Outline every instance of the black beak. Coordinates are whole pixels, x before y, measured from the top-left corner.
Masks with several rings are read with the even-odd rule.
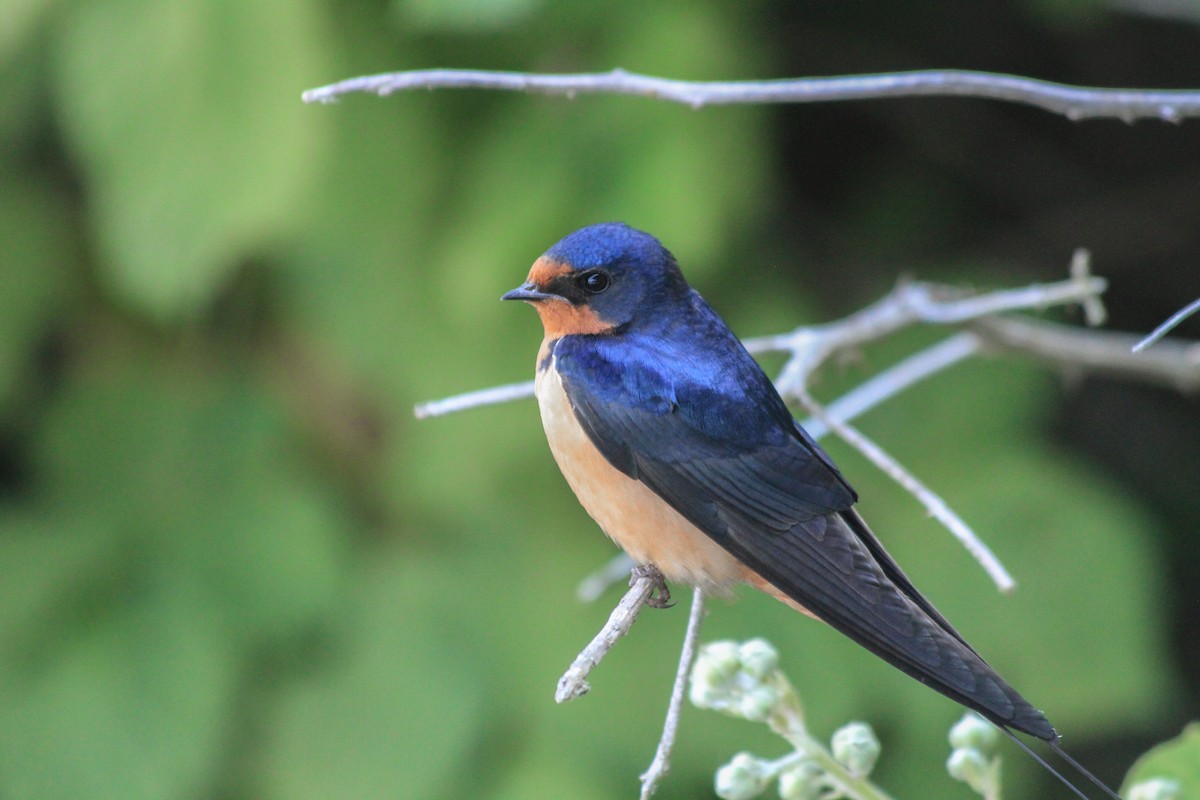
[[[551,299],[558,296],[539,290],[532,282],[526,282],[525,284],[506,293],[500,298],[503,300],[520,300],[534,302]]]

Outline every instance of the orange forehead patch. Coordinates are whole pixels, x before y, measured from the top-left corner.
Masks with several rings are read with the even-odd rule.
[[[527,280],[540,288],[546,288],[555,279],[566,275],[573,270],[567,265],[544,256],[538,258],[531,267]]]

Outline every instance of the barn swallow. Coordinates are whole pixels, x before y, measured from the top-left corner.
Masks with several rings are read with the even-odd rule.
[[[1058,735],[1045,716],[999,676],[912,584],[853,507],[858,496],[831,460],[795,420],[765,373],[719,316],[685,280],[672,254],[654,237],[618,222],[586,226],[562,239],[534,262],[525,283],[502,297],[531,303],[539,314],[545,335],[536,359],[536,394],[550,450],[579,501],[602,529],[640,565],[654,566],[666,579],[721,594],[745,582],[826,623],[911,676],[985,717],[1005,732],[1020,731],[1056,746]]]

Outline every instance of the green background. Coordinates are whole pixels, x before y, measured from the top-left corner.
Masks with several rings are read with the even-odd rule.
[[[1174,54],[1199,51],[1195,21],[1151,18],[1101,3],[1042,0],[986,10],[920,2],[894,24],[888,3],[838,10],[822,4],[552,3],[535,0],[406,0],[341,4],[314,0],[0,0],[0,510],[0,798],[629,798],[656,745],[686,611],[648,612],[593,677],[593,694],[561,708],[552,702],[556,678],[605,619],[620,590],[582,606],[573,588],[615,552],[578,506],[551,462],[532,401],[417,422],[415,402],[530,377],[541,330],[531,310],[497,302],[548,245],[580,225],[617,218],[658,234],[740,335],[767,334],[845,314],[877,297],[904,274],[990,287],[1062,278],[1073,246],[1092,246],[1116,322],[1143,331],[1200,293],[1195,270],[1197,124],[1070,123],[1038,111],[973,100],[895,100],[827,107],[689,109],[633,97],[563,99],[477,92],[423,92],[305,107],[301,90],[356,74],[441,65],[558,72],[623,68],[678,78],[721,79],[961,66],[1120,86],[1170,82]],[[1115,784],[1140,750],[1178,731],[1195,709],[1185,583],[1195,563],[1195,405],[1164,392],[1121,402],[1120,388],[1071,381],[1017,358],[963,364],[864,417],[860,425],[938,492],[993,546],[1021,586],[1002,598],[966,554],[899,489],[841,444],[828,446],[864,499],[860,508],[911,576],[1004,675],[1049,715],[1070,748]],[[820,734],[850,719],[869,719],[884,743],[877,779],[898,797],[968,797],[942,769],[956,706],[765,596],[712,606],[704,638],[765,636],[776,644]],[[759,727],[688,709],[663,799],[710,796],[712,771],[740,749],[776,756],[783,746]],[[817,393],[828,399],[939,335],[915,330],[824,370]],[[1014,748],[1004,756],[1010,797],[1048,785]]]

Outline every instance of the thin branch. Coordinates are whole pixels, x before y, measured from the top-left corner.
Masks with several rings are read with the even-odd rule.
[[[1082,330],[1076,327],[1026,318],[1005,317],[1001,318],[981,318],[970,323],[969,328],[981,337],[990,349],[1027,355],[1058,367],[1064,371],[1103,374],[1171,388],[1181,392],[1200,392],[1200,341],[1165,339],[1152,348],[1139,353],[1132,353],[1132,347],[1139,337],[1119,332]]]
[[[826,406],[826,411],[831,417],[847,423],[913,385],[978,353],[982,347],[979,337],[971,332],[961,332],[909,357],[867,380]],[[822,420],[810,416],[800,424],[816,441],[822,438],[830,431]]]
[[[581,696],[590,690],[587,678],[592,669],[596,667],[617,641],[629,631],[646,601],[651,595],[656,585],[653,577],[643,576],[634,581],[629,590],[614,610],[601,630],[574,660],[571,665],[558,681],[555,699],[560,704]]]
[[[923,504],[931,515],[943,524],[987,572],[1002,593],[1009,593],[1015,589],[1016,583],[997,558],[956,513],[951,510],[943,499],[926,486],[884,450],[856,429],[832,417],[806,392],[799,396],[807,409],[833,432],[864,455],[878,468],[898,483]]]
[[[419,89],[488,89],[574,97],[583,94],[633,95],[683,104],[696,109],[709,105],[823,102],[921,96],[977,97],[1035,106],[1075,121],[1090,118],[1115,118],[1130,122],[1145,117],[1174,123],[1200,115],[1200,91],[1082,87],[1005,74],[963,70],[930,70],[890,73],[758,81],[684,81],[637,74],[618,69],[603,73],[553,74],[447,69],[426,69],[356,77],[303,92],[302,99],[308,103],[330,103],[346,93],[365,92],[383,95]]]
[[[790,333],[747,341],[752,352],[783,350],[793,353],[777,381],[777,387],[784,396],[794,396],[806,387],[810,375],[837,351],[854,348],[917,323],[956,325],[1005,312],[1026,309],[1042,309],[1058,305],[1077,304],[1084,306],[1090,319],[1101,319],[1104,311],[1099,298],[1107,286],[1106,280],[1090,275],[1087,251],[1079,250],[1073,255],[1070,278],[1065,281],[983,293],[973,293],[942,285],[918,282],[901,284],[879,301],[840,321],[820,326],[801,327]]]
[[[700,626],[704,613],[705,595],[701,587],[694,587],[693,599],[681,652],[680,659],[661,738],[652,763],[640,777],[642,785],[641,800],[649,800],[670,768],[670,758],[676,738],[689,674],[696,655]]]
[[[1099,296],[1107,285],[1094,294],[1086,294],[1079,298],[1078,302],[1084,313],[1086,324],[1090,327],[1100,327],[1107,319],[1107,311]],[[1070,282],[1080,285],[1086,284],[1091,277],[1091,252],[1085,248],[1077,248],[1073,253],[1069,268]]]
[[[1150,334],[1133,347],[1133,352],[1139,352],[1156,342],[1190,316],[1200,310],[1200,297],[1173,315],[1165,322],[1159,326]]]
[[[438,400],[419,403],[414,409],[414,415],[419,419],[423,419],[487,405],[503,403],[534,396],[534,381],[524,381],[470,392]]]

